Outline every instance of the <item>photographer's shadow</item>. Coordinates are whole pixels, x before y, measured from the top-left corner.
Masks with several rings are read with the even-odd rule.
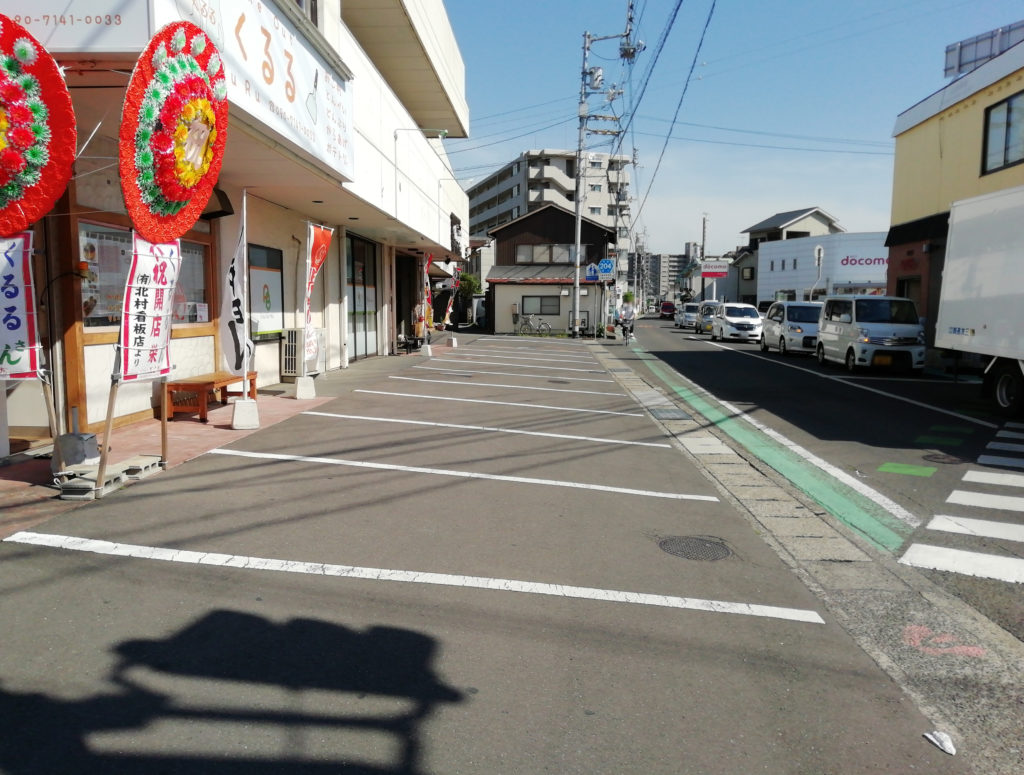
[[[317,620],[296,619],[280,624],[246,613],[216,610],[167,639],[126,641],[115,647],[120,659],[110,679],[118,691],[72,702],[39,694],[16,694],[0,690],[0,715],[6,727],[0,742],[0,770],[11,775],[57,772],[94,773],[211,773],[218,775],[281,773],[348,773],[421,775],[420,726],[438,704],[462,702],[463,693],[443,683],[432,670],[438,642],[420,632],[377,626],[361,632]],[[374,759],[347,749],[343,740],[353,741],[364,732],[373,736]],[[339,744],[310,753],[302,741],[326,737]],[[92,746],[89,739],[113,734],[121,744]],[[231,730],[222,750],[210,755],[209,740],[224,740],[225,728]],[[164,728],[190,730],[186,738],[159,732]],[[206,737],[205,753],[198,753],[194,739]],[[274,702],[283,692],[289,702]]]

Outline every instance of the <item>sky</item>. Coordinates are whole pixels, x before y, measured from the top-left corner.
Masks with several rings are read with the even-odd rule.
[[[1024,19],[1024,3],[1013,0],[633,0],[632,40],[645,45],[630,67],[619,58],[619,43],[627,28],[627,0],[443,0],[465,64],[470,137],[444,140],[455,174],[466,188],[529,149],[577,149],[584,34],[609,39],[591,43],[587,65],[603,67],[605,91],[614,84],[623,94],[609,102],[605,93],[588,97],[589,114],[622,116],[619,137],[588,136],[585,150],[633,155],[637,163],[631,170],[631,207],[637,241],[649,253],[684,253],[685,243],[705,241],[705,255],[714,256],[748,243],[745,229],[776,213],[819,206],[849,232],[886,232],[890,224],[894,125],[898,115],[949,83],[944,74],[945,46]],[[590,121],[593,129],[613,126],[607,121]]]

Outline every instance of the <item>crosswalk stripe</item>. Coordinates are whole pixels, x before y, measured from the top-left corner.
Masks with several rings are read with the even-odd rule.
[[[996,495],[970,491],[954,490],[947,499],[949,503],[995,509],[1024,512],[1024,497]]]
[[[977,462],[981,465],[986,465],[1017,468],[1024,468],[1024,458],[1015,458],[1000,456],[983,455],[978,457]]]
[[[983,578],[987,578],[1014,583],[1024,583],[1024,559],[1005,557],[921,544],[912,544],[899,561],[902,564],[925,569],[951,572]]]
[[[1002,442],[991,442],[986,445],[986,449],[990,449],[1002,451],[1024,452],[1024,444],[1017,444]]]
[[[1024,542],[1024,525],[945,515],[937,515],[927,524],[927,529],[988,538],[1003,539],[1018,542]]]
[[[997,437],[1001,438],[1024,439],[1024,433],[1020,432],[1004,430],[1001,430],[996,433]]]
[[[963,481],[969,482],[1021,487],[1024,487],[1024,475],[1020,474],[980,471],[970,470],[963,476]]]

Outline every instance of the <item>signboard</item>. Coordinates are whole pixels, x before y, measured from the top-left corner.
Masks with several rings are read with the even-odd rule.
[[[32,253],[32,234],[27,232],[0,239],[0,380],[38,379],[39,359],[39,348],[35,304],[35,292],[32,281],[31,257]]]
[[[169,345],[174,305],[174,294],[181,262],[180,242],[176,241],[169,243],[153,244],[135,234],[133,258],[126,282],[120,332],[119,377],[124,380],[142,380],[166,376],[170,371]]]
[[[598,272],[601,279],[611,279],[614,273],[614,261],[610,258],[606,258],[599,261],[598,266]]]
[[[585,280],[595,282],[599,280],[598,268],[595,264],[591,263],[587,264],[585,274]]]
[[[727,277],[730,264],[726,261],[704,261],[701,265],[701,274],[702,278],[723,278]]]

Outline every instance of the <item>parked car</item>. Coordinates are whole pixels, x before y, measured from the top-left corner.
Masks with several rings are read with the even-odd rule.
[[[851,296],[825,297],[820,317],[816,355],[820,364],[830,361],[841,363],[851,372],[860,367],[876,366],[923,370],[925,363],[924,329],[913,301],[909,298],[881,296]]]
[[[724,303],[719,306],[712,319],[711,336],[712,341],[719,340],[760,341],[762,333],[762,320],[755,306],[750,304],[742,303]]]
[[[675,303],[668,301],[664,301],[660,307],[660,319],[673,319],[675,312]]]
[[[694,333],[698,334],[711,333],[712,327],[712,322],[716,312],[721,305],[719,302],[705,302],[700,304],[697,320],[694,326]]]
[[[695,328],[700,307],[699,303],[693,302],[687,302],[678,306],[675,312],[674,323],[676,328],[687,329]]]
[[[764,318],[760,344],[761,350],[766,352],[775,347],[784,355],[789,352],[815,353],[817,341],[818,322],[823,304],[819,302],[799,301],[780,301],[772,304],[768,309]]]

